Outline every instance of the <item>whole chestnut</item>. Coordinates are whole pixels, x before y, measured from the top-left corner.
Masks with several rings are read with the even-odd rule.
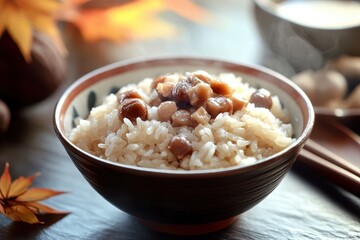
[[[11,116],[10,111],[6,104],[2,101],[0,99],[0,134],[4,132],[8,129],[10,122],[10,120]]]
[[[64,57],[48,36],[43,33],[34,30],[32,34],[31,58],[31,62],[26,62],[18,47],[9,34],[5,31],[0,38],[0,74],[1,78],[0,85],[0,98],[11,108],[18,108],[27,106],[38,102],[46,98],[55,91],[64,78],[65,74],[65,61]]]

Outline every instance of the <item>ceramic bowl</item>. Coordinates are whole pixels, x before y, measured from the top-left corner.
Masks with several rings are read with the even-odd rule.
[[[296,71],[300,71],[308,69],[317,69],[321,67],[327,59],[336,57],[342,55],[360,55],[360,45],[357,43],[360,38],[360,19],[357,14],[352,14],[351,8],[355,10],[360,8],[360,4],[355,1],[343,1],[341,8],[335,9],[336,15],[342,14],[344,15],[339,21],[335,21],[335,16],[326,18],[330,13],[334,11],[334,4],[338,4],[342,1],[317,1],[311,0],[289,1],[261,0],[254,0],[254,15],[261,37],[273,52],[279,55],[292,65]],[[357,18],[352,21],[351,16]],[[345,8],[350,10],[339,10]],[[319,15],[316,15],[317,11]]]
[[[119,62],[96,70],[84,76],[72,84],[62,95],[57,103],[54,115],[54,127],[57,135],[75,165],[94,189],[108,201],[123,211],[133,216],[148,226],[160,231],[177,234],[200,234],[218,230],[223,228],[234,222],[237,216],[253,207],[274,190],[291,167],[297,155],[311,132],[314,120],[314,114],[312,106],[305,94],[293,83],[281,75],[265,68],[212,59],[176,57],[151,59],[129,62]],[[223,169],[184,171],[152,169],[126,165],[108,161],[92,155],[75,146],[67,137],[76,116],[86,117],[91,107],[99,104],[103,97],[116,90],[128,83],[137,82],[147,77],[154,77],[164,73],[194,71],[200,69],[205,70],[212,74],[224,72],[231,72],[241,76],[252,85],[264,87],[279,96],[285,107],[289,109],[297,140],[284,150],[272,156],[245,167],[233,167]]]

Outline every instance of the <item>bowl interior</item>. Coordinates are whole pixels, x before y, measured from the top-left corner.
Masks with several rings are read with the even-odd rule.
[[[193,71],[201,69],[207,71],[211,74],[217,74],[227,72],[233,73],[242,77],[244,81],[255,87],[262,87],[267,89],[273,94],[278,95],[284,107],[288,109],[297,141],[291,145],[293,147],[303,141],[311,130],[313,119],[312,107],[310,102],[302,91],[294,84],[281,75],[267,69],[256,66],[247,66],[224,61],[187,58],[176,58],[174,59],[159,59],[128,63],[116,63],[97,70],[86,75],[71,85],[59,100],[55,114],[55,121],[59,118],[58,127],[62,135],[66,137],[74,126],[74,119],[78,117],[85,118],[87,117],[92,107],[101,104],[104,97],[110,93],[115,92],[123,86],[129,83],[135,83],[147,78],[153,78],[160,75],[169,73]]]

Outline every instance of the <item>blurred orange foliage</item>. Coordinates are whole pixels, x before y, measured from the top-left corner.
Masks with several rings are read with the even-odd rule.
[[[0,0],[0,38],[6,30],[19,48],[26,61],[31,61],[32,31],[35,30],[48,34],[61,53],[66,53],[57,25],[57,21],[65,22],[73,24],[78,28],[85,41],[107,40],[117,42],[125,41],[131,39],[146,39],[158,37],[168,37],[173,36],[176,32],[176,27],[159,16],[161,12],[172,12],[194,22],[202,23],[207,21],[210,17],[208,11],[189,0],[104,0],[100,1],[92,0],[9,0]]]
[[[59,20],[74,24],[80,31],[84,39],[88,41],[106,40],[118,42],[124,41],[130,39],[145,39],[159,37],[173,36],[177,29],[172,25],[159,17],[159,13],[168,11],[173,12],[191,21],[198,22],[206,22],[209,17],[209,13],[201,7],[195,4],[190,0],[151,0],[111,1],[108,5],[94,1],[82,0],[67,0],[59,9],[57,16]]]

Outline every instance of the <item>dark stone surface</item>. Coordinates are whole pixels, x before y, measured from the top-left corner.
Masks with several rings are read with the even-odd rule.
[[[155,232],[143,226],[137,220],[112,206],[91,188],[76,168],[55,136],[52,125],[52,115],[55,103],[61,89],[43,102],[14,115],[9,131],[0,137],[0,167],[1,173],[5,162],[9,162],[13,178],[21,176],[29,176],[40,170],[41,174],[34,182],[34,186],[45,187],[68,192],[44,202],[57,209],[72,211],[67,216],[43,216],[42,218],[46,223],[42,225],[31,225],[20,223],[15,223],[0,215],[0,240],[22,240],[32,239],[37,240],[60,239],[72,240],[93,239],[202,239],[212,240],[231,239],[360,239],[360,199],[332,184],[307,167],[297,162],[278,187],[267,198],[250,210],[240,216],[236,222],[225,230],[204,236],[192,237],[172,236]],[[75,50],[70,53],[69,62],[68,82],[64,83],[63,87],[80,75],[100,65],[131,57],[157,54],[159,49],[168,54],[185,53],[226,58],[232,60],[261,63],[261,56],[266,52],[260,43],[252,18],[250,1],[197,1],[213,10],[215,22],[210,26],[194,25],[181,19],[176,19],[186,31],[176,40],[161,40],[142,43],[129,43],[115,49],[87,43],[80,44],[73,34],[67,44]],[[267,62],[267,65],[275,65],[280,62]]]

